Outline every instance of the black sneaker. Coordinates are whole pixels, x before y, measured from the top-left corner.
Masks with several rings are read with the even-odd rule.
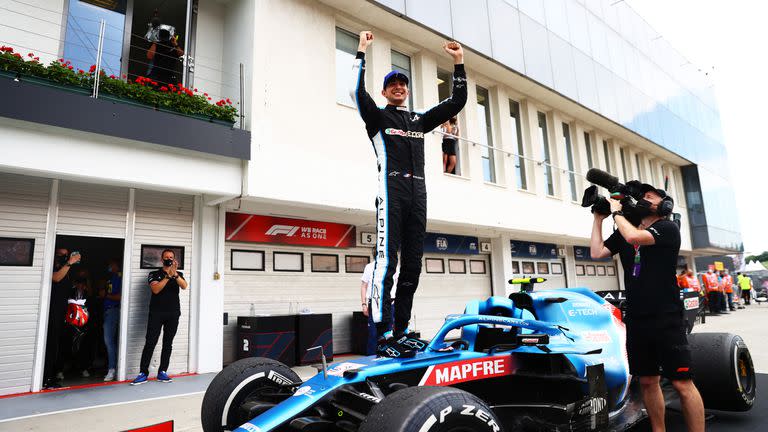
[[[409,358],[415,356],[416,350],[404,345],[402,345],[397,342],[397,338],[392,337],[390,333],[389,337],[382,336],[378,341],[376,352],[379,357],[402,358]]]

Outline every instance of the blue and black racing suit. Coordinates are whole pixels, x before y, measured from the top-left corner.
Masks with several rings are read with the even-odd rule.
[[[377,257],[375,263],[371,291],[371,311],[380,333],[387,329],[391,314],[391,292],[399,251],[402,259],[395,303],[394,332],[405,332],[410,319],[414,294],[418,287],[426,226],[427,198],[424,177],[424,135],[459,113],[465,105],[467,97],[466,76],[463,63],[454,66],[452,96],[425,112],[411,112],[405,107],[389,105],[380,109],[365,89],[365,53],[358,52],[353,68],[354,82],[352,97],[365,124],[377,158],[379,186],[376,202],[377,212]]]

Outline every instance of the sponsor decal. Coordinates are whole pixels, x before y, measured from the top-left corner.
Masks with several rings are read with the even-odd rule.
[[[460,415],[473,417],[477,418],[488,425],[491,431],[496,432],[500,431],[499,425],[491,418],[490,414],[481,409],[474,406],[464,404],[459,412]],[[449,405],[439,411],[438,415],[433,414],[428,417],[424,423],[419,429],[419,431],[428,431],[436,424],[443,424],[449,415],[454,412],[454,407]]]
[[[238,428],[241,429],[245,430],[249,432],[261,432],[261,428],[258,427],[249,423],[245,423]]]
[[[604,410],[607,405],[607,402],[605,398],[593,397],[583,403],[579,409],[579,415],[596,414]]]
[[[374,396],[367,393],[361,392],[357,394],[362,398],[365,399],[374,403],[378,403],[382,400],[379,398]]]
[[[592,316],[597,315],[597,310],[596,310],[592,308],[575,308],[577,309],[572,309],[567,312],[570,317],[585,316]]]
[[[582,333],[582,337],[588,342],[599,343],[603,344],[613,342],[611,337],[606,330],[600,330],[598,331],[586,331]]]
[[[305,386],[299,387],[293,395],[294,397],[301,396],[306,396],[310,398],[314,397],[315,390],[310,387],[312,386],[307,385]]]
[[[447,238],[443,237],[437,237],[435,241],[436,245],[436,248],[440,251],[444,251],[448,249],[448,242]]]
[[[447,386],[463,382],[505,376],[513,373],[513,365],[510,355],[504,356],[496,356],[453,362],[440,365],[434,365],[429,367],[422,378],[419,384],[421,386]]]
[[[413,131],[404,131],[400,129],[392,128],[387,128],[384,132],[389,135],[401,136],[411,138],[423,138],[424,134],[423,132]]]
[[[688,298],[684,299],[684,306],[686,310],[691,310],[700,308],[699,307],[699,298],[697,297],[691,297],[693,298]]]
[[[358,363],[350,362],[345,362],[337,365],[327,371],[328,375],[336,376],[341,377],[345,371],[362,368],[366,365]]]
[[[292,381],[286,377],[274,371],[270,370],[269,374],[268,375],[268,379],[269,379],[281,385],[288,385],[292,384]]]

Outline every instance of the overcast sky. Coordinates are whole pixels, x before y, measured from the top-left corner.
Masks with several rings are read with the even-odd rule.
[[[720,108],[732,182],[736,192],[739,219],[746,252],[758,253],[768,249],[768,138],[768,2],[761,0],[626,0],[626,2],[693,64],[704,70],[714,69],[713,76]]]

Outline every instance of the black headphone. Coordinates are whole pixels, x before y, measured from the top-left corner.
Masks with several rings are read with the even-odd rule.
[[[672,214],[674,207],[674,202],[672,198],[666,195],[662,200],[662,202],[658,205],[657,212],[657,216],[664,218]]]

